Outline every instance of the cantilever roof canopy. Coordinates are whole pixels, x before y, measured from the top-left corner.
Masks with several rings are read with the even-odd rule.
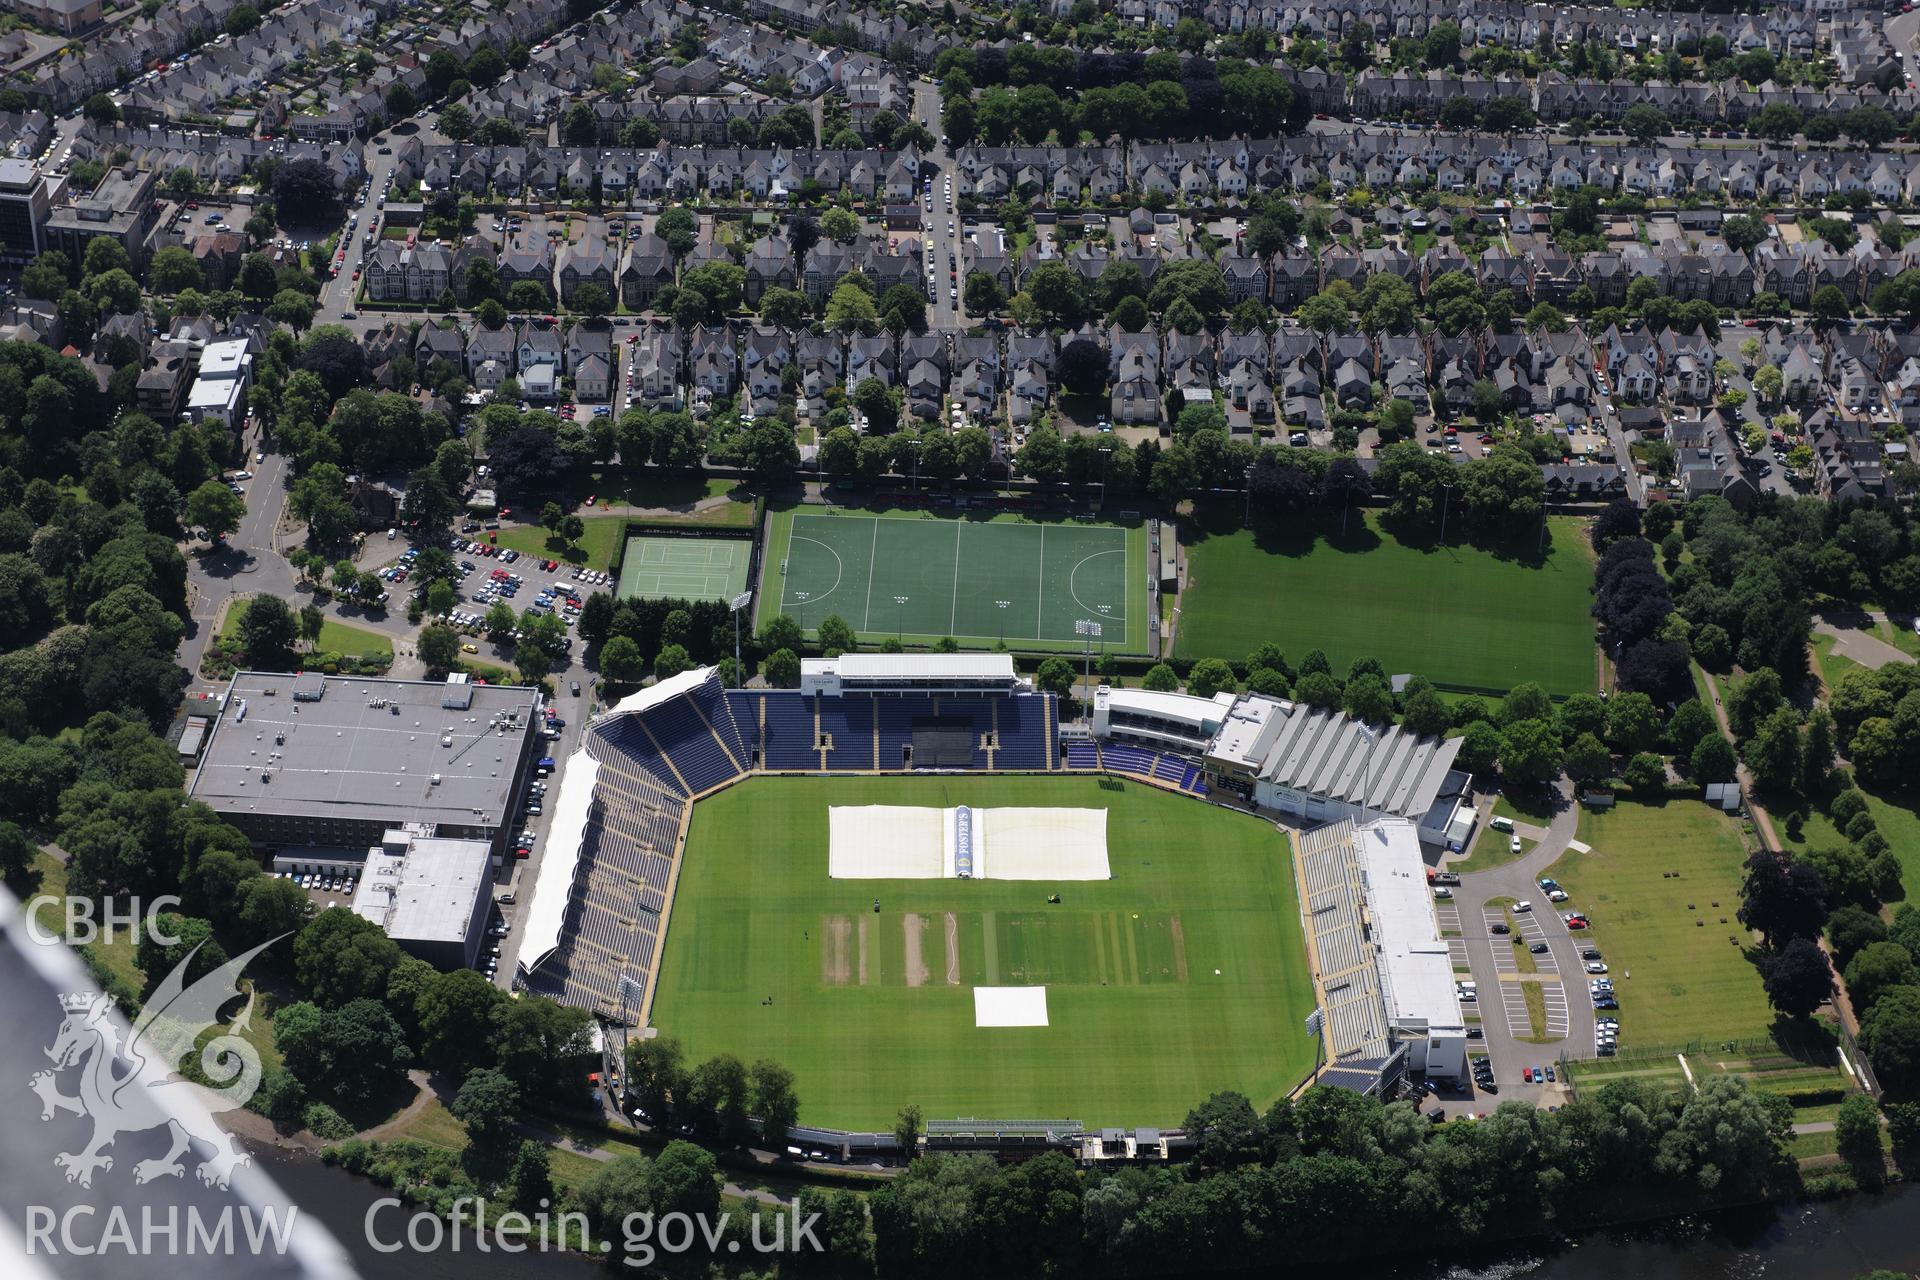
[[[532,972],[558,947],[572,896],[594,798],[600,764],[580,748],[567,759],[547,838],[547,845],[527,913],[519,963],[523,972]]]

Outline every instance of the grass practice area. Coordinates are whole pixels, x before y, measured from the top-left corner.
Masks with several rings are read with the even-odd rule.
[[[683,537],[634,533],[627,538],[616,598],[730,600],[746,591],[752,547],[750,539],[726,537]]]
[[[1593,564],[1581,521],[1552,517],[1548,553],[1538,566],[1460,544],[1428,549],[1403,544],[1381,528],[1375,514],[1355,512],[1346,539],[1339,538],[1338,521],[1290,546],[1266,547],[1248,530],[1198,535],[1187,550],[1188,572],[1174,644],[1179,657],[1242,659],[1265,641],[1275,641],[1295,662],[1310,649],[1321,648],[1341,674],[1356,657],[1377,656],[1388,672],[1422,674],[1439,686],[1504,693],[1519,682],[1536,681],[1555,696],[1592,691],[1596,684],[1595,632],[1590,612]]]
[[[312,652],[391,657],[393,652],[393,640],[383,633],[351,625],[329,617],[323,620],[319,635],[312,647]],[[240,624],[246,605],[246,601],[234,601],[227,609],[222,626],[221,637],[224,641],[235,642],[239,639]]]
[[[1120,652],[1145,652],[1147,621],[1144,526],[1032,521],[1018,516],[960,517],[918,512],[873,513],[825,508],[773,512],[762,575],[761,618],[784,611],[809,631],[836,613],[866,637],[896,636],[907,644],[927,644],[951,635],[963,645],[1079,649],[1077,625],[1083,619],[1103,626],[1097,645]]]
[[[1113,790],[1095,778],[984,778],[755,778],[696,807],[668,929],[651,1021],[697,1061],[717,1053],[776,1058],[795,1072],[802,1123],[887,1131],[903,1104],[920,1104],[927,1118],[1070,1119],[1104,1125],[1171,1125],[1215,1090],[1240,1090],[1262,1109],[1312,1070],[1316,1046],[1302,1024],[1314,1003],[1287,843],[1269,824],[1132,783]],[[1107,808],[1110,881],[836,880],[828,878],[829,806],[868,805]],[[1048,1026],[977,1027],[974,987],[1045,986]]]
[[[571,544],[539,525],[519,525],[499,529],[496,540],[501,547],[509,547],[524,554],[560,560],[590,568],[608,569],[620,537],[629,521],[621,516],[588,516],[583,519],[583,532],[579,541]]]
[[[1774,1020],[1759,974],[1747,953],[1755,944],[1736,918],[1746,850],[1735,821],[1694,798],[1675,798],[1654,806],[1623,801],[1610,811],[1580,813],[1578,838],[1592,848],[1586,855],[1571,850],[1548,871],[1572,897],[1569,906],[1589,912],[1592,927],[1576,940],[1602,949],[1620,1002],[1621,1047],[1707,1045],[1767,1036]]]

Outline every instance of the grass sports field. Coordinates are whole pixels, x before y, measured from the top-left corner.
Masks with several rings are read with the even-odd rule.
[[[1551,519],[1549,552],[1539,568],[1464,545],[1427,549],[1406,545],[1381,529],[1372,513],[1354,514],[1346,540],[1339,539],[1337,521],[1321,534],[1284,547],[1264,549],[1247,530],[1201,536],[1187,549],[1188,575],[1175,642],[1178,656],[1242,659],[1264,641],[1276,641],[1295,662],[1311,648],[1324,649],[1338,673],[1362,656],[1377,656],[1389,673],[1423,674],[1438,686],[1504,692],[1519,682],[1535,681],[1557,696],[1594,690],[1596,682],[1595,632],[1590,613],[1593,564],[1582,522],[1567,518]]]
[[[1314,1002],[1288,846],[1269,824],[1134,783],[1112,791],[1093,778],[759,778],[702,802],[695,810],[668,930],[651,1021],[697,1061],[719,1052],[778,1059],[796,1073],[802,1123],[889,1130],[901,1105],[918,1103],[928,1118],[1076,1119],[1092,1124],[1173,1124],[1216,1089],[1239,1089],[1262,1108],[1296,1084],[1315,1064],[1315,1044],[1302,1025]],[[834,880],[827,878],[828,806],[869,804],[1107,807],[1113,880],[1059,884],[984,880]],[[1049,1021],[1046,1027],[976,1028],[973,985],[1046,985]]]
[[[746,591],[752,547],[750,538],[683,537],[637,534],[628,536],[617,591],[617,598],[728,600]]]
[[[784,611],[811,632],[826,616],[838,614],[864,636],[924,644],[949,636],[974,647],[1079,648],[1076,625],[1083,618],[1102,622],[1101,644],[1123,653],[1146,651],[1145,527],[1030,520],[1010,513],[989,517],[938,516],[920,511],[873,512],[827,508],[802,508],[771,513],[761,588],[760,618]]]
[[[1674,798],[1656,806],[1622,801],[1611,811],[1580,813],[1578,838],[1592,847],[1588,854],[1569,851],[1549,872],[1573,898],[1569,905],[1589,912],[1593,927],[1580,940],[1602,949],[1620,1001],[1621,1046],[1682,1046],[1697,1040],[1714,1042],[1766,1036],[1774,1020],[1759,973],[1746,953],[1753,941],[1736,919],[1746,850],[1735,821],[1697,800]]]

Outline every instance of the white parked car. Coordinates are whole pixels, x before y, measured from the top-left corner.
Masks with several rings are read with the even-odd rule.
[[[1524,900],[1516,902],[1513,909],[1516,913],[1529,913],[1532,909],[1532,905],[1529,901]]]

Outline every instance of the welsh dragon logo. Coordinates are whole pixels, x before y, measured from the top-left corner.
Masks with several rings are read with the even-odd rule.
[[[258,1051],[240,1034],[249,1028],[254,999],[252,993],[236,1017],[199,1049],[199,1064],[211,1088],[179,1076],[176,1067],[206,1031],[219,1025],[219,1011],[242,994],[235,981],[247,963],[277,938],[238,955],[189,986],[185,976],[198,946],[173,969],[152,994],[124,1041],[109,997],[96,993],[61,997],[65,1017],[52,1045],[45,1050],[55,1067],[34,1074],[29,1083],[42,1101],[41,1120],[50,1121],[61,1111],[92,1119],[92,1139],[79,1151],[54,1156],[68,1181],[90,1188],[96,1170],[111,1170],[114,1161],[106,1151],[121,1133],[138,1133],[164,1125],[171,1130],[171,1148],[162,1158],[139,1161],[133,1168],[137,1184],[163,1176],[181,1176],[191,1142],[197,1141],[214,1153],[195,1170],[203,1184],[225,1189],[235,1168],[251,1160],[236,1139],[211,1123],[211,1113],[243,1106],[256,1091],[262,1074]],[[60,1092],[63,1073],[77,1072],[78,1093]],[[191,1096],[195,1105],[169,1105],[169,1099]]]

